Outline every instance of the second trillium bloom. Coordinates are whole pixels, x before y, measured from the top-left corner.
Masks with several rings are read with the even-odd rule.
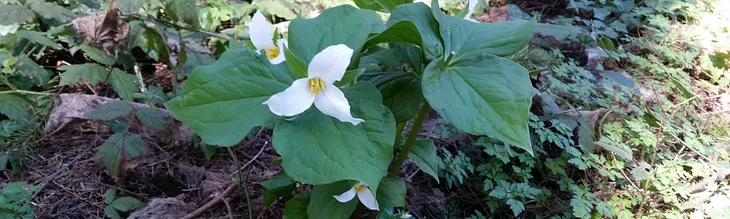
[[[333,197],[339,202],[344,203],[351,201],[357,194],[357,196],[361,203],[369,209],[374,210],[379,210],[378,204],[373,195],[371,191],[368,187],[368,185],[362,182],[358,182],[358,183],[354,185],[351,189],[339,195]]]
[[[329,46],[314,56],[308,67],[308,77],[295,80],[290,87],[279,93],[275,94],[264,102],[274,114],[281,116],[292,116],[297,115],[307,110],[313,104],[323,113],[338,119],[343,122],[349,122],[356,126],[364,120],[352,116],[350,112],[350,106],[344,94],[334,83],[342,79],[354,51],[342,43],[338,45]]]
[[[278,48],[275,44],[273,38],[272,26],[260,12],[256,12],[253,17],[251,23],[249,27],[249,33],[251,41],[256,48],[257,51],[264,50],[265,53],[271,64],[278,64],[285,61],[284,51],[284,47],[287,46],[287,41],[284,39],[278,39]]]

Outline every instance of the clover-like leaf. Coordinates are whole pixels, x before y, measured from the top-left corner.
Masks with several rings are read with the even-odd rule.
[[[88,83],[94,85],[104,80],[106,76],[109,72],[104,67],[94,63],[86,63],[88,64],[70,65],[66,66],[62,66],[57,69],[64,71],[61,77],[59,85],[63,86],[66,85],[73,84]]]
[[[123,101],[113,100],[100,105],[96,109],[92,109],[87,112],[87,116],[89,119],[106,120],[112,120],[124,116],[128,114],[132,111],[132,106],[128,103]]]
[[[134,198],[125,196],[126,197],[121,197],[114,200],[110,205],[117,209],[117,210],[125,212],[143,207],[145,204],[142,202]]]
[[[31,104],[19,96],[11,94],[0,94],[0,114],[4,115],[11,119],[16,120],[20,120],[30,117],[31,113],[28,107]]]
[[[138,157],[145,151],[145,145],[143,139],[139,135],[123,132],[125,133],[116,133],[107,139],[101,146],[99,150],[96,154],[96,157],[101,159],[104,163],[110,176],[114,178],[119,178],[120,172],[127,160]]]
[[[21,5],[7,4],[0,4],[0,25],[9,25],[20,24],[24,24],[30,19],[35,17],[34,13],[29,9]]]
[[[136,117],[141,121],[143,125],[152,129],[158,132],[164,131],[167,127],[170,121],[167,117],[167,113],[159,109],[147,107],[139,108],[135,113]]]
[[[528,127],[528,115],[534,93],[527,69],[507,59],[487,54],[483,54],[469,59],[461,59],[446,67],[443,59],[436,59],[427,66],[423,75],[422,84],[424,96],[434,110],[460,130],[473,134],[488,135],[512,145],[522,148],[532,154],[532,149]]]
[[[292,83],[292,79],[287,72],[274,70],[265,55],[260,55],[249,49],[241,49],[229,50],[222,55],[216,63],[210,66],[199,66],[187,80],[182,92],[182,96],[165,103],[166,108],[178,119],[196,131],[206,143],[215,145],[230,146],[237,144],[245,137],[254,126],[262,125],[270,122],[276,117],[263,103],[272,95],[282,91]]]
[[[315,18],[311,19],[306,19],[298,18],[292,21],[289,27],[288,42],[289,40],[289,48],[292,54],[299,58],[305,63],[310,63],[315,54],[321,51],[328,46],[339,44],[344,44],[355,50],[356,55],[367,39],[369,33],[378,32],[384,30],[384,25],[378,18],[374,11],[358,9],[348,5],[342,5],[330,8]]]

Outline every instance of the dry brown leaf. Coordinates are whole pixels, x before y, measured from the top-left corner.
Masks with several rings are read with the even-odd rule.
[[[106,11],[93,14],[75,19],[72,23],[77,32],[82,39],[94,45],[102,47],[109,55],[115,48],[129,40],[130,28],[128,23],[120,19],[118,9],[114,7],[114,0],[109,0],[107,9]]]

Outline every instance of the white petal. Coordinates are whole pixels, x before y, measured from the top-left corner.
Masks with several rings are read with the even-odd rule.
[[[378,204],[374,197],[373,196],[370,189],[366,187],[363,192],[358,192],[357,195],[361,203],[369,209],[374,210],[379,210]]]
[[[272,26],[260,12],[261,11],[257,11],[254,15],[251,22],[249,26],[249,32],[250,38],[257,50],[261,50],[269,48],[274,48],[275,46],[272,38],[273,34],[271,27]]]
[[[339,44],[337,45],[329,46],[314,56],[308,67],[308,75],[310,78],[314,77],[318,77],[324,81],[329,83],[333,83],[340,80],[344,75],[353,53],[353,50],[343,44]]]
[[[357,125],[364,120],[357,118],[353,118],[350,112],[350,106],[347,100],[342,91],[341,91],[335,86],[329,83],[325,83],[325,87],[323,92],[317,95],[314,99],[314,103],[317,108],[323,113],[330,116],[336,118],[342,122],[349,122],[355,125]]]
[[[281,116],[293,116],[301,113],[308,109],[312,105],[314,98],[309,88],[309,79],[303,78],[294,81],[292,85],[283,91],[273,95],[262,104],[267,104],[272,113]]]
[[[470,20],[476,22],[475,20],[471,18],[472,14],[476,7],[478,2],[477,0],[467,0],[468,2],[468,9],[467,13],[464,18],[465,19]]]
[[[273,64],[275,65],[285,61],[285,46],[288,44],[285,39],[279,39],[277,43],[278,43],[279,53],[274,59],[269,60],[271,64]]]
[[[463,19],[467,20],[477,23],[478,23],[480,22],[474,19],[469,17],[466,17]]]
[[[339,201],[339,202],[344,203],[348,202],[354,198],[356,194],[355,187],[354,187],[338,196],[332,196]]]

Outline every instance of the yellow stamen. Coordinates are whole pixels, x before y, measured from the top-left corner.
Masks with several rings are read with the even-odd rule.
[[[363,192],[366,188],[366,186],[362,184],[355,186],[355,191],[359,193],[359,192]]]
[[[275,47],[273,48],[271,48],[265,49],[265,53],[268,59],[272,59],[276,58],[279,54],[280,53],[280,49]]]
[[[318,93],[322,93],[324,90],[325,85],[324,84],[322,80],[319,78],[316,77],[309,79],[310,91],[313,95],[317,95]]]

